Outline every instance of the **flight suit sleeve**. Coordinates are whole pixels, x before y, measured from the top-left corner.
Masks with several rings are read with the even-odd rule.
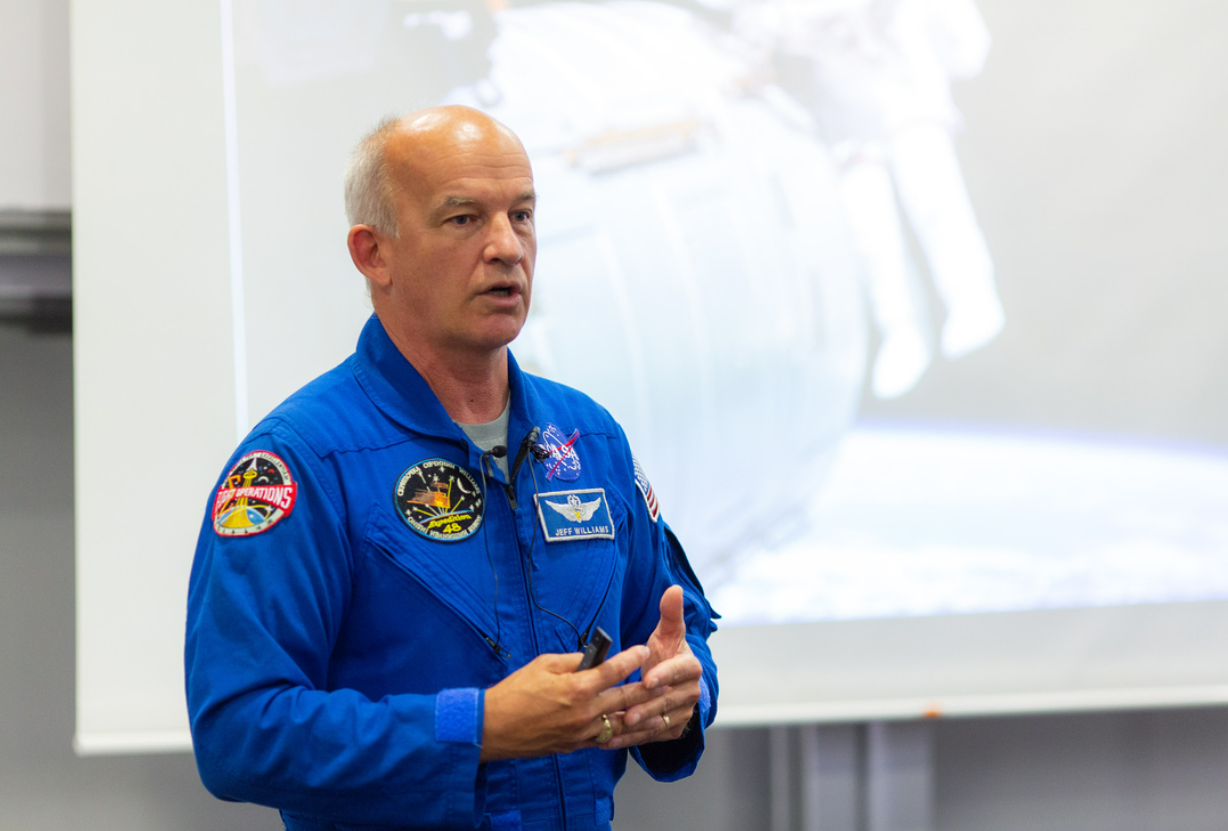
[[[666,588],[676,584],[683,587],[688,646],[702,665],[701,697],[685,733],[676,740],[642,745],[631,749],[631,755],[650,776],[660,781],[673,781],[693,774],[704,747],[706,729],[715,719],[719,687],[716,667],[707,640],[716,629],[715,621],[719,616],[708,603],[699,580],[689,563],[683,548],[663,518],[650,482],[636,459],[628,452],[628,470],[632,473],[627,490],[628,520],[630,542],[629,565],[623,600],[623,618],[631,631],[624,632],[623,644],[644,643],[659,621],[659,601]]]
[[[328,688],[329,657],[345,619],[353,571],[343,503],[335,474],[286,425],[275,423],[250,437],[232,460],[210,499],[190,578],[185,655],[186,688],[194,748],[202,782],[219,798],[273,806],[287,812],[355,824],[475,825],[482,815],[485,796],[484,767],[479,766],[484,692],[478,689],[445,690],[435,695],[402,694],[371,700],[354,690]]]

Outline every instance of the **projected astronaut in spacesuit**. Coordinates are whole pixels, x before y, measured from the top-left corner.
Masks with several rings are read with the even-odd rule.
[[[840,190],[866,282],[872,312],[882,338],[871,376],[872,391],[880,398],[898,397],[912,388],[932,360],[927,314],[900,219],[901,210],[916,238],[947,314],[939,342],[945,358],[959,358],[991,341],[1003,327],[1004,317],[994,281],[992,260],[970,203],[951,139],[961,122],[950,96],[950,80],[978,75],[989,46],[989,34],[971,0],[808,0],[804,2],[745,3],[737,6],[733,26],[740,36],[771,49],[790,90],[812,109],[840,167]]]

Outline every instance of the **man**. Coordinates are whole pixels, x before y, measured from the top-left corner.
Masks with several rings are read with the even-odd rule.
[[[186,658],[188,701],[198,765],[205,785],[219,797],[280,807],[287,829],[397,828],[608,829],[613,789],[630,753],[657,779],[672,780],[692,773],[715,711],[716,674],[706,643],[714,616],[618,426],[606,411],[575,390],[521,373],[507,348],[528,315],[535,251],[533,180],[525,149],[508,129],[473,109],[445,106],[382,125],[357,148],[346,180],[351,259],[368,280],[374,310],[353,356],[288,399],[253,430],[226,466],[202,529],[190,585]],[[580,649],[600,628],[612,635],[611,658],[579,672]]]

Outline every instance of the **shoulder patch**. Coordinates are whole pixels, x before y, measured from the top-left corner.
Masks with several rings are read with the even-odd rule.
[[[579,435],[578,429],[567,435],[556,425],[547,423],[539,444],[544,451],[549,454],[543,461],[546,471],[546,477],[549,481],[555,479],[566,482],[572,482],[578,479],[581,473],[581,464],[575,445]]]
[[[638,460],[633,453],[634,474],[637,487],[645,502],[649,514],[654,523],[658,521],[660,510],[657,499],[651,485]]]
[[[215,498],[212,514],[214,531],[220,536],[244,536],[264,533],[292,512],[297,496],[297,486],[286,463],[278,456],[268,451],[258,450],[245,454],[231,469],[220,485]]]
[[[397,512],[410,528],[427,539],[444,542],[460,541],[474,534],[482,524],[484,513],[484,499],[476,479],[461,466],[441,458],[433,458],[421,462],[407,469],[400,476],[394,491],[394,499]]]

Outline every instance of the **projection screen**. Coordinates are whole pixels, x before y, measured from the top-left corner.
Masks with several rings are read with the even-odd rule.
[[[243,0],[161,9],[131,2],[74,8],[79,753],[188,748],[180,660],[187,568],[209,489],[236,440],[284,396],[347,356],[371,307],[345,250],[340,181],[348,149],[384,116],[444,102],[479,106],[517,130],[535,163],[539,243],[532,315],[512,349],[524,367],[585,389],[620,418],[723,623],[712,644],[722,671],[721,725],[1225,703],[1228,689],[1228,330],[1223,328],[1226,196],[1211,183],[1225,181],[1222,40],[1228,12],[1208,3],[1011,3],[989,0],[814,0],[808,3],[514,2],[497,10],[470,0],[360,0],[342,5]],[[135,524],[130,479],[162,469]],[[129,18],[168,38],[134,37]]]

